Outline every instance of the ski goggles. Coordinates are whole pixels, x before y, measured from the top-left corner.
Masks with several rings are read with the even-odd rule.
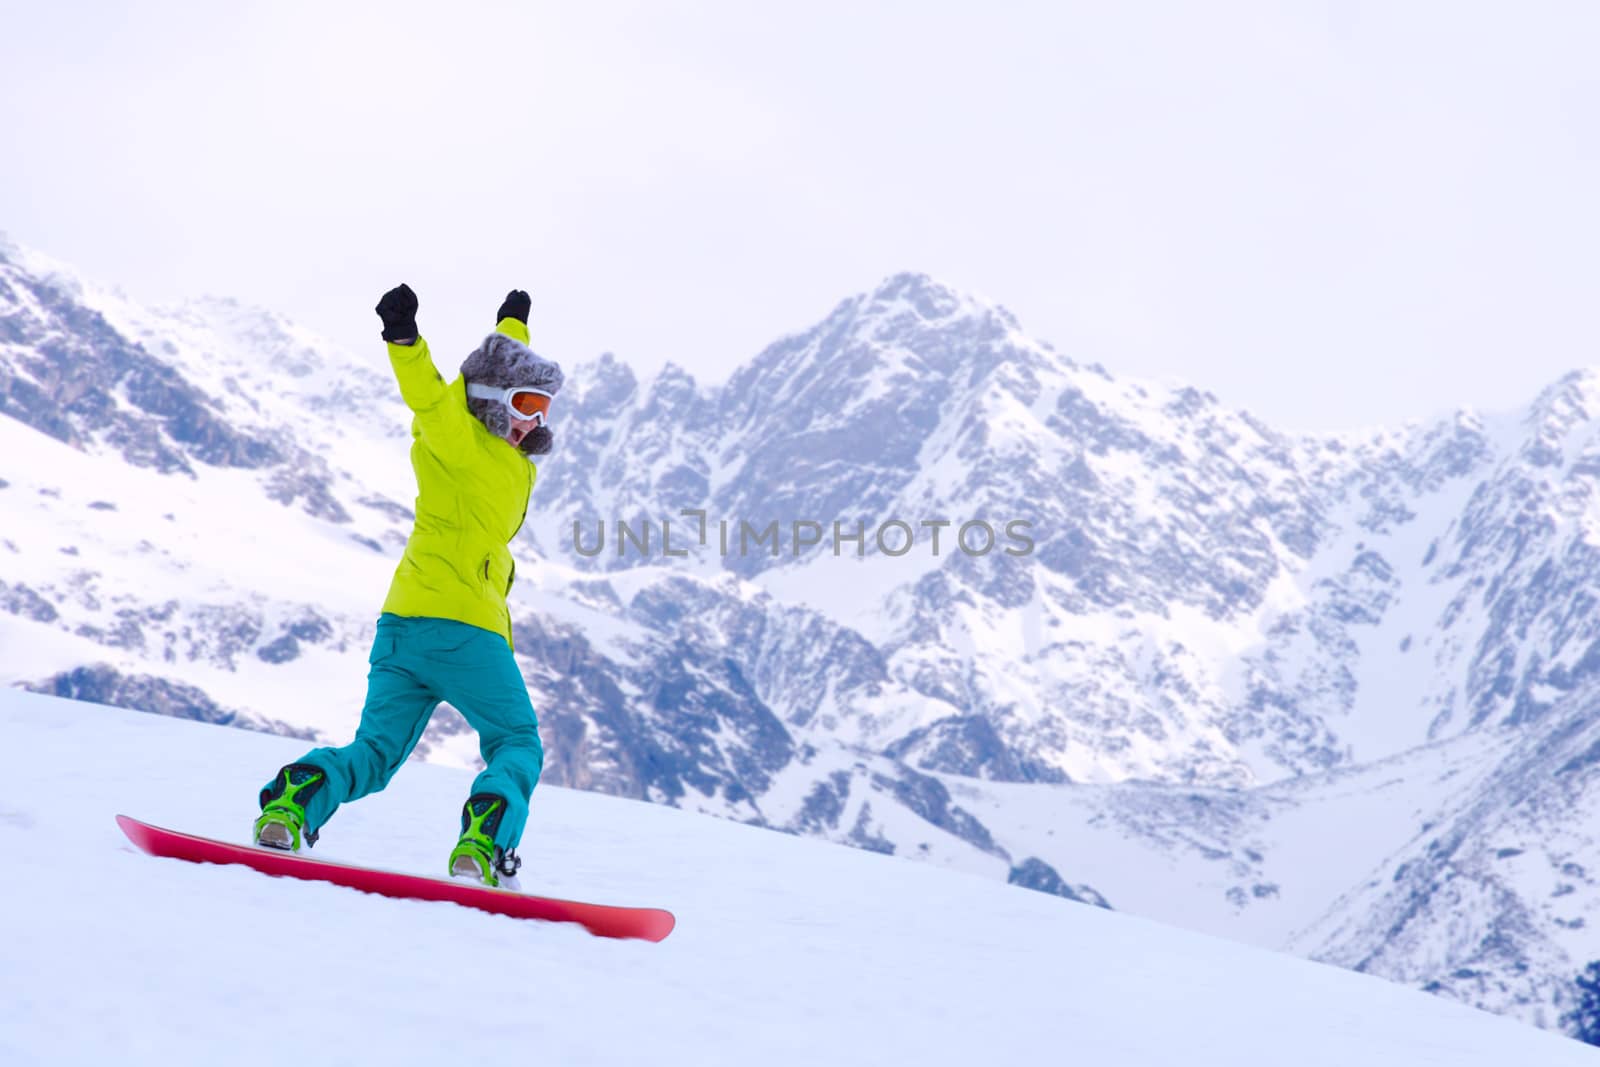
[[[546,424],[552,394],[543,390],[531,387],[500,388],[481,384],[468,384],[467,395],[473,398],[500,402],[504,404],[513,418],[525,421],[534,421],[539,427]]]

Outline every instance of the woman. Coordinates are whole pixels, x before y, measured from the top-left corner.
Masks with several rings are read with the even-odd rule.
[[[508,545],[522,525],[537,470],[528,457],[550,452],[548,408],[563,382],[561,369],[527,348],[530,296],[522,290],[509,293],[499,310],[497,329],[463,362],[459,378],[445,383],[416,327],[417,296],[404,283],[383,296],[376,308],[403,399],[414,414],[411,457],[418,485],[415,524],[383,607],[371,653],[367,696],[355,739],[342,748],[319,748],[281,769],[260,793],[261,811],[253,835],[258,845],[290,850],[316,843],[321,828],[340,804],[383,789],[418,741],[437,703],[448,700],[478,733],[485,766],[462,810],[460,839],[449,856],[449,872],[511,887],[520,861],[515,854],[544,758],[537,720],[513,652],[507,597],[515,575]]]

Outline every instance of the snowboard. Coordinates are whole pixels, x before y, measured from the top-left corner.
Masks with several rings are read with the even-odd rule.
[[[202,863],[241,864],[269,875],[324,882],[391,897],[432,901],[445,901],[508,917],[577,923],[596,936],[661,941],[674,929],[675,917],[662,909],[612,906],[541,897],[454,879],[421,876],[310,858],[298,854],[248,845],[235,844],[165,829],[119,814],[116,822],[133,844],[148,854]]]

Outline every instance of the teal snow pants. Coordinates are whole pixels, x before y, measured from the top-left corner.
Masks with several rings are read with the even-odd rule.
[[[443,700],[454,706],[477,732],[486,767],[475,779],[471,792],[499,795],[508,805],[496,834],[496,843],[508,850],[519,843],[527,819],[529,799],[542,771],[543,753],[536,717],[523,678],[505,639],[495,632],[452,620],[384,614],[380,617],[369,661],[368,691],[355,738],[347,746],[316,748],[298,760],[324,770],[328,781],[308,799],[305,832],[317,831],[342,803],[382,790],[416,745],[436,706]]]

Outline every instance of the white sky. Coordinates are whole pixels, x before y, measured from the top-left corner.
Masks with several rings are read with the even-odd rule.
[[[440,351],[466,354],[511,286],[533,290],[535,347],[570,364],[610,349],[642,371],[672,359],[709,382],[894,271],[916,269],[1009,306],[1030,333],[1116,374],[1183,378],[1287,430],[1400,422],[1462,405],[1510,408],[1571,367],[1600,364],[1600,3],[1085,3],[921,2],[446,4],[0,2],[0,231],[150,302],[212,292],[266,305],[352,346],[377,343],[376,296],[401,279],[420,292],[422,328]]]

